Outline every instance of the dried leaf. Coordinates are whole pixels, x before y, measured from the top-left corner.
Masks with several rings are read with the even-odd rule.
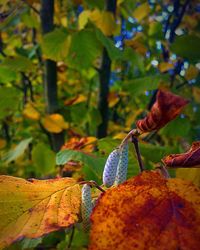
[[[147,171],[136,177],[129,180],[123,184],[108,190],[101,196],[91,216],[92,226],[90,237],[90,245],[89,250],[108,250],[112,249],[119,250],[131,250],[135,249],[148,250],[173,250],[182,249],[198,250],[200,245],[200,190],[192,184],[179,179],[165,179],[159,173]]]
[[[194,167],[200,167],[200,141],[196,141],[198,142],[194,142],[191,147],[186,153],[178,154],[173,154],[169,155],[162,159],[162,160],[167,167],[173,167],[177,168],[177,167],[181,168]]]
[[[78,216],[80,211],[81,195],[80,187],[73,178],[64,178],[49,180],[35,180],[27,181],[23,179],[9,176],[0,176],[0,213],[1,217],[0,224],[0,249],[23,237],[36,238],[53,231],[57,230],[61,228],[68,227],[78,221]]]
[[[52,133],[60,133],[63,129],[67,129],[69,127],[68,124],[69,123],[66,123],[62,115],[58,114],[50,114],[52,115],[47,115],[42,121],[43,125],[47,131],[48,131]]]
[[[159,90],[157,94],[156,101],[152,107],[150,112],[149,113],[144,119],[137,121],[136,125],[138,129],[142,132],[150,132],[154,130],[157,130],[164,126],[170,121],[174,119],[175,119],[175,117],[179,115],[184,106],[189,102],[183,98],[172,93],[167,91]]]

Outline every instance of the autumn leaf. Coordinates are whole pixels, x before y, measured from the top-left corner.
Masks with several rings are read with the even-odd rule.
[[[186,153],[178,154],[173,154],[169,155],[162,159],[163,163],[168,167],[173,167],[177,168],[177,167],[181,168],[194,167],[200,167],[200,141],[193,142],[193,143],[191,147]]]
[[[0,224],[0,249],[1,249],[15,241],[24,238],[22,237],[32,238],[36,238],[48,233],[59,229],[68,227],[77,222],[80,209],[81,199],[81,194],[80,187],[73,178],[63,178],[48,180],[34,180],[27,181],[23,179],[9,176],[0,176],[0,213],[1,217]]]
[[[131,250],[135,249],[148,250],[178,250],[198,250],[200,245],[200,190],[192,184],[180,179],[165,179],[158,172],[148,171],[137,176],[116,187],[107,190],[100,198],[91,216],[92,225],[90,237],[90,245],[89,250],[108,250],[112,249],[119,250]]]
[[[42,119],[42,123],[45,129],[50,132],[53,133],[60,133],[63,129],[67,129],[69,126],[67,122],[65,122],[64,117],[62,115],[58,114],[52,114],[50,115],[46,115],[45,118]]]
[[[24,110],[23,111],[23,115],[27,118],[32,120],[36,120],[36,121],[40,119],[40,114],[34,107],[31,103],[27,103],[25,106]]]
[[[138,129],[142,132],[149,132],[160,129],[164,126],[170,121],[176,118],[180,113],[183,108],[188,102],[188,101],[183,98],[172,93],[167,91],[159,90],[157,94],[156,101],[152,107],[150,111],[144,119],[140,120],[138,120],[136,124]]]

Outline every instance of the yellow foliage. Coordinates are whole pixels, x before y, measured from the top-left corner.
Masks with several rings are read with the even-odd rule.
[[[51,180],[35,180],[27,181],[23,179],[9,176],[0,176],[0,201],[1,199],[0,208],[1,219],[0,222],[0,249],[1,249],[15,241],[21,239],[22,237],[35,238],[41,237],[43,235],[53,231],[68,227],[77,222],[81,203],[81,191],[79,186],[73,178],[63,178]]]
[[[194,79],[198,76],[199,72],[198,68],[194,67],[196,66],[190,65],[188,69],[186,71],[185,78],[186,80],[190,80]]]
[[[42,123],[45,129],[50,132],[53,133],[59,133],[63,130],[68,128],[69,126],[67,122],[66,123],[62,115],[58,114],[50,114],[52,115],[47,115],[46,117],[42,119]]]
[[[161,73],[162,73],[174,68],[174,67],[173,63],[163,62],[161,62],[158,67]]]
[[[193,95],[194,98],[197,103],[200,103],[200,88],[196,87],[192,87],[192,91]]]
[[[147,17],[150,12],[150,8],[148,2],[146,2],[142,4],[135,9],[133,13],[133,17],[137,19],[139,22],[145,18],[146,17]]]
[[[4,148],[6,145],[6,140],[5,140],[1,138],[0,139],[0,149]]]
[[[120,99],[118,94],[117,93],[113,91],[114,92],[110,92],[108,98],[109,108],[111,108],[115,106],[119,101]]]
[[[116,29],[116,23],[114,17],[112,13],[107,11],[101,11],[97,9],[95,9],[92,11],[86,10],[81,13],[79,17],[78,23],[79,25],[79,29],[83,29],[89,20],[91,20],[104,34],[108,36],[113,35]]]
[[[40,113],[35,109],[31,103],[27,103],[25,106],[24,110],[23,111],[23,115],[27,118],[33,120],[39,120],[40,118]]]
[[[200,169],[198,168],[181,168],[176,170],[176,177],[179,178],[193,182],[193,183],[199,187],[200,187]]]

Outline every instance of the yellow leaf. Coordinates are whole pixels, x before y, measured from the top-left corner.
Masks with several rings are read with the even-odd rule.
[[[199,187],[200,187],[200,169],[198,168],[189,168],[191,169],[187,168],[188,169],[184,168],[181,168],[176,170],[176,177],[179,178],[193,182],[193,183]]]
[[[27,181],[23,179],[9,176],[0,176],[0,212],[1,216],[0,225],[0,247],[1,249],[15,241],[25,237],[32,238],[36,238],[53,231],[68,227],[77,222],[80,209],[81,199],[81,194],[80,187],[73,178],[65,178],[46,180],[33,180]]]
[[[119,101],[120,100],[119,96],[116,92],[112,91],[114,92],[110,92],[108,98],[109,107],[111,108],[115,106]]]
[[[144,39],[142,34],[140,33],[136,35],[133,39],[129,40],[125,40],[125,44],[128,46],[129,46],[135,51],[142,55],[145,55],[147,51],[147,49],[144,44]]]
[[[139,109],[137,110],[131,111],[130,115],[127,116],[126,123],[126,127],[131,128],[131,126],[135,121],[138,115],[140,115],[143,111],[143,109]]]
[[[190,65],[188,69],[186,70],[185,79],[189,81],[190,80],[194,79],[198,76],[199,72],[198,68],[194,67],[196,66]]]
[[[193,95],[194,98],[197,103],[200,103],[200,88],[196,87],[192,87],[192,91]]]
[[[174,68],[174,65],[171,63],[165,62],[161,62],[158,67],[161,73],[162,73]]]
[[[125,138],[127,134],[128,133],[121,132],[116,134],[115,135],[113,138],[114,139],[120,139],[121,140]]]
[[[0,149],[4,148],[6,145],[6,140],[5,140],[1,138],[0,139]]]
[[[84,28],[88,21],[91,14],[91,11],[87,10],[83,10],[85,11],[82,11],[78,18],[78,26],[80,30]]]
[[[23,115],[27,118],[33,120],[39,120],[40,118],[40,113],[34,108],[32,104],[28,103],[25,105],[24,111],[23,109]]]
[[[100,11],[97,9],[96,9],[91,12],[90,16],[91,22],[92,20],[95,24],[104,34],[105,35],[109,36],[114,34],[116,27],[116,25],[114,17],[112,13],[107,11]]]
[[[43,117],[42,123],[45,129],[50,132],[53,133],[60,133],[63,129],[67,129],[69,127],[68,124],[69,123],[66,123],[62,115],[58,114],[50,114],[52,115],[47,115],[44,119]]]
[[[133,13],[133,17],[137,19],[139,22],[145,18],[146,17],[147,17],[150,11],[150,8],[148,2],[146,2],[142,4],[135,9]]]
[[[64,104],[68,106],[69,105],[74,105],[79,103],[84,102],[87,100],[86,96],[79,94],[81,95],[79,95],[75,97],[73,97],[65,101]]]

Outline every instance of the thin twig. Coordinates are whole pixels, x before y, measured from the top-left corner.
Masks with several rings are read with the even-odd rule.
[[[32,9],[36,14],[40,15],[40,12],[33,6],[28,2],[26,0],[22,0],[22,2],[23,2],[31,8],[29,9]]]
[[[75,229],[74,225],[72,228],[72,232],[70,236],[68,245],[67,248],[68,246],[68,250],[71,246],[73,240]]]
[[[125,137],[122,141],[119,147],[119,148],[123,147],[124,144],[127,143],[127,142],[132,136],[137,137],[141,134],[140,133],[137,129],[134,129],[130,131]]]
[[[140,169],[141,173],[142,172],[145,170],[143,164],[141,157],[140,151],[139,148],[138,141],[137,136],[136,138],[133,134],[132,137],[132,141],[134,145],[137,157],[138,162]]]

